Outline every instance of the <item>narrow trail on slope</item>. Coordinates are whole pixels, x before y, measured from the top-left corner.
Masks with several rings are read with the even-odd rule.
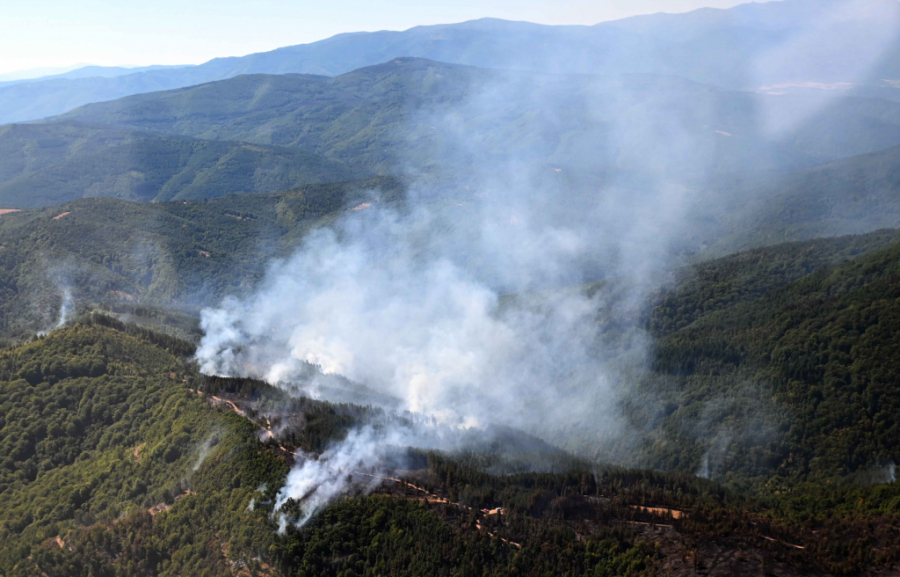
[[[346,470],[325,464],[326,467],[339,473],[347,473],[379,480],[383,482],[391,482],[399,484],[424,494],[424,497],[408,497],[408,499],[423,502],[448,505],[475,512],[477,516],[502,515],[502,507],[491,510],[479,510],[442,497],[412,483],[399,478],[386,476],[350,469]],[[246,412],[240,409],[233,401],[213,395],[206,395],[200,391],[194,391],[201,396],[207,396],[215,404],[227,404],[232,411],[244,417],[249,418]],[[495,533],[485,530],[480,519],[476,518],[476,527],[479,531],[483,531],[491,537],[499,539],[503,542],[521,550],[521,544],[509,540],[499,536]],[[309,459],[309,456],[297,451],[292,451],[283,445],[278,445],[278,449],[297,458]],[[266,417],[266,427],[262,427],[262,432],[269,438],[274,440],[275,436],[271,429],[271,421]]]
[[[380,481],[394,483],[415,491],[418,495],[400,497],[410,500],[414,500],[425,503],[453,506],[463,510],[474,512],[476,516],[475,523],[476,529],[513,547],[521,549],[521,544],[504,538],[486,529],[483,521],[487,518],[504,515],[502,508],[489,509],[476,509],[433,493],[422,487],[401,478],[356,470],[338,468],[324,463],[325,467],[338,473],[356,475]],[[629,505],[630,508],[636,511],[662,517],[668,516],[674,520],[679,520],[688,516],[688,512],[676,509],[638,505]],[[200,391],[196,391],[198,395],[205,396],[215,405],[224,405],[237,414],[249,419],[247,412],[241,409],[234,401],[213,395],[206,395]],[[622,519],[621,522],[627,525],[643,527],[653,527],[665,530],[674,530],[673,524]],[[269,417],[264,417],[265,427],[256,422],[265,438],[276,440]],[[305,460],[313,458],[300,451],[293,451],[280,444],[277,449],[296,458]],[[784,542],[770,537],[762,536],[765,540],[778,543],[795,549],[804,549],[804,547]]]
[[[513,547],[521,549],[521,544],[501,537],[485,528],[482,522],[486,517],[503,515],[502,508],[488,509],[479,510],[448,499],[431,492],[404,479],[356,470],[338,468],[325,464],[327,468],[342,474],[347,473],[381,481],[395,483],[417,492],[420,496],[406,496],[402,498],[433,504],[438,504],[455,507],[476,513],[475,525],[476,529]],[[661,507],[651,507],[639,505],[630,505],[633,510],[659,516],[669,516],[675,520],[681,519],[687,516],[686,512],[680,510]],[[225,405],[235,413],[251,420],[246,411],[242,410],[235,402],[213,395],[206,395],[200,391],[195,391],[198,395],[208,397],[211,403],[218,405]],[[647,527],[657,527],[663,529],[674,529],[674,525],[661,523],[629,520],[621,521],[627,525]],[[275,434],[272,430],[271,420],[265,416],[266,426],[256,423],[265,437],[275,440]],[[293,451],[280,444],[276,447],[281,451],[294,457],[306,460],[312,458],[308,455],[299,451]],[[803,548],[796,545],[782,543],[791,547],[798,548]],[[772,542],[777,540],[765,537]]]

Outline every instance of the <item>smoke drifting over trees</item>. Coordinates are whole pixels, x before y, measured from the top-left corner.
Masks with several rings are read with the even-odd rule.
[[[312,364],[400,400],[404,409],[430,415],[451,426],[510,425],[559,443],[575,437],[604,445],[627,443],[634,432],[619,414],[618,405],[647,368],[650,340],[638,320],[651,290],[662,284],[666,271],[680,262],[676,246],[703,233],[692,209],[723,200],[708,193],[703,184],[717,169],[733,135],[710,125],[699,128],[684,115],[672,116],[662,97],[636,114],[604,117],[609,101],[632,101],[633,83],[605,83],[594,93],[582,83],[577,104],[590,107],[585,116],[604,119],[603,131],[579,137],[564,160],[590,166],[592,155],[605,159],[601,170],[583,170],[532,154],[536,150],[561,150],[557,143],[498,143],[492,116],[508,101],[534,100],[524,109],[544,112],[536,118],[501,118],[496,122],[538,122],[545,130],[531,131],[552,140],[567,117],[553,83],[543,80],[532,85],[514,76],[476,86],[461,104],[434,117],[422,112],[412,120],[437,132],[440,138],[416,140],[421,147],[400,169],[421,174],[400,208],[380,202],[378,191],[331,227],[314,231],[293,256],[272,263],[257,292],[247,299],[230,298],[201,315],[205,335],[196,355],[204,373],[251,376],[289,387]],[[313,497],[302,521],[345,486],[348,468],[377,466],[379,435],[354,433],[344,446],[334,448],[334,469],[308,460],[292,472],[280,499]],[[789,140],[804,120],[782,108],[757,107],[749,121],[774,140]],[[811,26],[809,35],[784,44],[785,55],[828,33],[832,20]],[[701,476],[710,476],[716,457],[727,451],[732,435],[725,431],[704,461]],[[740,170],[754,171],[763,157],[744,153]],[[710,118],[712,98],[693,109],[698,119]],[[436,177],[422,165],[453,167]],[[583,291],[584,282],[604,280],[600,290]],[[815,111],[828,108],[831,95],[817,98]],[[872,66],[878,56],[866,54],[859,66]]]

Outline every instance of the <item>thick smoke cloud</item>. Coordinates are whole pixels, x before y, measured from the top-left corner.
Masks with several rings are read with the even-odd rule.
[[[440,199],[431,189],[413,188],[405,207],[384,207],[374,190],[368,207],[350,213],[332,228],[314,231],[292,257],[272,264],[264,282],[250,299],[229,299],[202,315],[204,338],[196,354],[205,373],[254,376],[290,388],[304,381],[310,363],[400,401],[400,408],[435,417],[439,423],[454,427],[513,426],[572,447],[614,443],[627,429],[616,408],[626,370],[641,370],[647,350],[645,336],[624,320],[624,329],[605,335],[597,316],[614,306],[632,313],[644,300],[642,291],[665,257],[669,222],[677,218],[678,206],[666,209],[682,191],[668,185],[641,191],[642,202],[628,201],[634,190],[611,182],[595,195],[571,198],[569,206],[558,206],[561,175],[551,168],[544,175],[510,173],[506,186],[497,178],[473,184],[443,186]],[[276,504],[276,512],[290,498],[303,502],[302,513],[289,520],[301,525],[325,504],[350,487],[365,491],[374,480],[348,471],[377,471],[384,439],[374,439],[371,432],[359,431],[317,459],[305,459],[292,470]],[[608,291],[582,291],[581,284],[593,278],[613,278],[628,272],[628,281],[614,301]],[[449,448],[407,434],[405,445]],[[656,227],[648,226],[647,218],[655,215]]]
[[[516,303],[504,303],[501,293],[446,255],[435,255],[415,241],[416,231],[436,225],[426,216],[404,218],[391,211],[374,210],[365,215],[353,215],[337,232],[325,230],[315,233],[295,256],[272,267],[266,282],[252,298],[242,301],[232,299],[202,317],[206,336],[198,353],[204,372],[223,374],[247,374],[276,383],[291,383],[310,363],[402,400],[405,409],[435,415],[453,423],[501,423],[528,428],[540,422],[570,422],[580,416],[611,416],[614,397],[610,378],[604,368],[595,321],[598,301],[577,290],[551,290],[518,296]],[[543,252],[565,251],[582,241],[569,231],[548,231]],[[597,404],[586,406],[584,394],[593,394]],[[548,256],[547,268],[562,259]],[[496,277],[506,282],[508,275],[500,273]]]
[[[611,338],[596,317],[614,305],[622,315],[644,303],[643,292],[667,255],[668,238],[679,218],[680,188],[665,184],[636,192],[613,182],[580,198],[575,195],[560,207],[559,174],[550,168],[549,176],[510,172],[506,186],[493,179],[469,189],[444,186],[440,199],[430,190],[414,189],[405,208],[382,207],[375,195],[367,208],[351,212],[332,229],[316,230],[292,258],[272,264],[264,283],[250,299],[227,299],[220,308],[204,311],[202,326],[206,334],[197,354],[204,372],[248,375],[287,385],[298,380],[309,362],[402,401],[403,408],[436,416],[454,424],[502,423],[544,435],[575,427],[596,437],[621,429],[614,409],[622,365],[642,365],[645,337],[628,324]],[[587,280],[629,275],[625,288],[613,303],[609,291],[586,292],[578,287]]]
[[[633,165],[642,146],[655,167],[638,176],[632,171],[587,172],[533,158],[534,147],[506,152],[480,138],[463,119],[484,116],[523,89],[519,81],[485,86],[452,113],[413,119],[442,132],[440,147],[428,153],[442,159],[453,171],[415,181],[402,205],[389,205],[373,190],[332,227],[315,230],[292,257],[272,263],[264,281],[249,299],[228,298],[218,308],[204,310],[201,325],[205,334],[196,356],[204,373],[253,376],[291,389],[303,383],[311,363],[399,401],[400,408],[434,417],[449,427],[477,427],[498,424],[516,427],[572,450],[597,455],[598,448],[629,443],[632,435],[616,404],[645,369],[649,340],[636,323],[650,288],[658,285],[662,271],[673,264],[671,246],[682,233],[692,191],[666,176],[664,147],[687,158],[696,134],[679,135],[678,124],[653,117],[627,117],[618,124],[606,123],[594,146],[606,150],[612,138],[627,144],[618,155]],[[301,514],[281,521],[302,524],[321,507],[350,487],[365,491],[373,480],[347,471],[376,469],[383,455],[370,431],[357,431],[319,458],[306,458],[292,470],[276,504],[276,512],[290,499],[302,502]],[[528,109],[556,110],[547,93],[537,86]],[[445,448],[407,434],[405,444]],[[659,142],[654,123],[665,126],[666,144]],[[585,283],[599,280],[603,285],[586,290]]]
[[[661,285],[688,239],[703,236],[693,211],[714,199],[705,197],[699,176],[724,168],[770,166],[777,149],[741,150],[723,126],[708,124],[723,96],[713,89],[688,113],[681,114],[667,102],[684,103],[682,83],[639,79],[587,82],[577,78],[578,98],[565,94],[571,78],[528,85],[512,74],[476,88],[464,103],[439,115],[413,114],[410,123],[441,134],[438,139],[418,136],[404,172],[424,175],[411,186],[405,203],[391,206],[374,189],[332,226],[313,232],[293,256],[273,263],[256,293],[245,299],[231,298],[203,312],[201,326],[206,333],[196,354],[204,373],[253,376],[289,388],[302,384],[311,363],[397,400],[401,408],[431,416],[450,426],[471,427],[499,424],[517,427],[575,451],[630,443],[634,435],[616,407],[647,368],[650,343],[638,320],[651,290]],[[290,499],[304,502],[299,525],[350,485],[348,471],[378,469],[384,438],[365,428],[316,459],[306,458],[294,468],[278,497],[276,511]],[[580,133],[577,142],[562,142],[567,106],[597,125],[596,133]],[[757,131],[788,135],[790,127],[771,127],[772,110],[751,107],[741,122]],[[721,436],[704,458],[698,474],[709,477],[731,445],[731,435]],[[542,126],[517,141],[516,123]],[[521,115],[497,116],[506,103],[516,103]],[[425,446],[416,436],[405,436],[401,444]],[[373,480],[356,475],[357,487],[365,490]]]

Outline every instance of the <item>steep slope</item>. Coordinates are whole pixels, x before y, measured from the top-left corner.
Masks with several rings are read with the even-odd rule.
[[[702,265],[697,278],[663,292],[647,322],[659,337],[652,359],[652,369],[627,405],[635,424],[651,432],[641,441],[636,461],[656,468],[690,470],[720,479],[764,478],[775,488],[805,480],[821,480],[866,472],[873,478],[888,479],[887,465],[900,459],[897,425],[892,416],[898,409],[898,302],[897,288],[900,284],[900,245],[896,244],[896,233],[888,233],[872,246],[894,239],[887,247],[834,265],[836,255],[852,255],[863,248],[858,242],[829,241],[839,252],[828,255],[815,248],[819,242],[757,250]]]
[[[317,42],[241,57],[215,59],[202,65],[168,70],[155,70],[109,78],[37,80],[0,88],[0,124],[52,116],[86,103],[110,100],[133,94],[188,86],[250,73],[284,74],[291,73],[337,75],[399,57],[419,57],[461,64],[546,72],[606,74],[636,73],[671,74],[700,82],[742,89],[789,83],[881,83],[882,79],[899,79],[898,40],[893,25],[900,15],[895,3],[885,0],[867,2],[864,11],[847,2],[830,1],[789,0],[741,6],[728,10],[700,10],[685,14],[660,14],[590,26],[552,26],[488,19],[445,25],[415,27],[405,31],[343,34]],[[774,54],[789,66],[761,67],[759,62],[769,62]]]
[[[487,155],[499,163],[512,156],[519,162],[549,162],[557,165],[691,172],[794,168],[900,145],[900,103],[868,98],[841,98],[820,111],[814,119],[774,130],[771,118],[794,119],[815,102],[803,96],[782,97],[724,90],[666,76],[640,75],[614,76],[553,75],[485,70],[419,59],[402,58],[335,77],[250,75],[184,89],[147,94],[78,108],[60,119],[119,125],[193,137],[243,141],[296,147],[370,169],[389,172],[437,164],[471,167]]]
[[[403,471],[388,463],[370,473],[367,490],[349,489],[300,529],[289,522],[279,533],[275,515],[291,515],[305,506],[304,499],[291,499],[277,512],[272,503],[295,461],[315,463],[324,449],[376,412],[369,408],[288,397],[264,383],[242,379],[207,378],[195,373],[179,355],[191,353],[187,344],[92,314],[78,323],[21,347],[0,351],[0,446],[5,448],[0,466],[0,571],[9,576],[148,575],[339,575],[383,572],[397,576],[467,574],[532,575],[587,574],[604,576],[695,575],[698,569],[716,574],[845,575],[895,568],[900,547],[896,534],[898,485],[863,488],[799,488],[777,497],[742,494],[693,476],[622,469],[570,460],[567,473],[484,472],[485,463],[498,463],[503,450],[453,454],[408,450]],[[280,427],[275,438],[259,440],[270,420],[288,416],[303,424]]]
[[[900,212],[897,205],[900,194],[900,146],[873,153],[862,155],[809,169],[781,173],[728,175],[713,179],[703,185],[709,192],[709,204],[717,206],[716,214],[710,215],[709,225],[718,229],[718,240],[706,247],[705,254],[719,255],[758,246],[827,235],[858,234],[879,228],[900,226]],[[695,206],[698,215],[703,213],[705,206]]]
[[[355,175],[340,163],[313,154],[290,149],[233,142],[206,141],[96,125],[58,123],[37,125],[8,125],[0,128],[0,198],[5,208],[24,208],[65,203],[80,197],[107,196],[139,201],[209,198],[237,192],[255,193],[282,190],[302,183],[344,180]]]
[[[295,245],[311,225],[334,212],[357,205],[379,192],[387,201],[397,197],[402,189],[400,182],[386,178],[369,181],[302,187],[292,191],[269,195],[234,195],[210,201],[142,204],[103,198],[82,199],[61,207],[31,210],[0,215],[0,301],[0,324],[4,331],[24,326],[37,330],[52,326],[58,321],[62,296],[69,291],[78,303],[103,301],[195,307],[250,288],[262,276],[268,259]]]
[[[253,563],[259,547],[272,542],[274,532],[245,515],[246,505],[260,483],[277,481],[284,473],[284,464],[260,454],[253,427],[238,415],[216,411],[182,382],[192,374],[179,355],[191,352],[175,340],[121,326],[119,331],[90,323],[68,328],[19,348],[0,352],[0,439],[3,457],[0,467],[0,496],[5,504],[0,513],[0,572],[6,575],[78,575],[83,567],[102,575],[121,556],[120,570],[130,575],[162,574],[167,570],[195,574],[230,574],[229,562]],[[175,504],[177,512],[165,513]]]

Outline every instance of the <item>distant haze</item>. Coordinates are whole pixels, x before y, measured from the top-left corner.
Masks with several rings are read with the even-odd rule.
[[[72,3],[61,0],[39,0],[29,3],[11,3],[3,8],[3,18],[0,22],[0,80],[12,80],[1,75],[38,68],[71,67],[76,61],[105,66],[202,63],[216,57],[237,56],[320,40],[340,33],[381,30],[401,30],[420,25],[457,22],[485,17],[492,17],[549,24],[591,24],[635,15],[662,12],[684,12],[704,7],[727,8],[743,3],[739,0],[577,0],[561,3],[544,0],[462,0],[436,5],[351,0],[337,3],[311,3],[287,0],[261,0],[253,2],[199,0],[189,3],[164,0],[154,3],[127,3],[98,0]]]
[[[32,68],[24,70],[17,70],[0,74],[0,82],[3,82],[36,78],[51,75],[61,74],[89,65],[82,63],[65,66],[47,67]]]

